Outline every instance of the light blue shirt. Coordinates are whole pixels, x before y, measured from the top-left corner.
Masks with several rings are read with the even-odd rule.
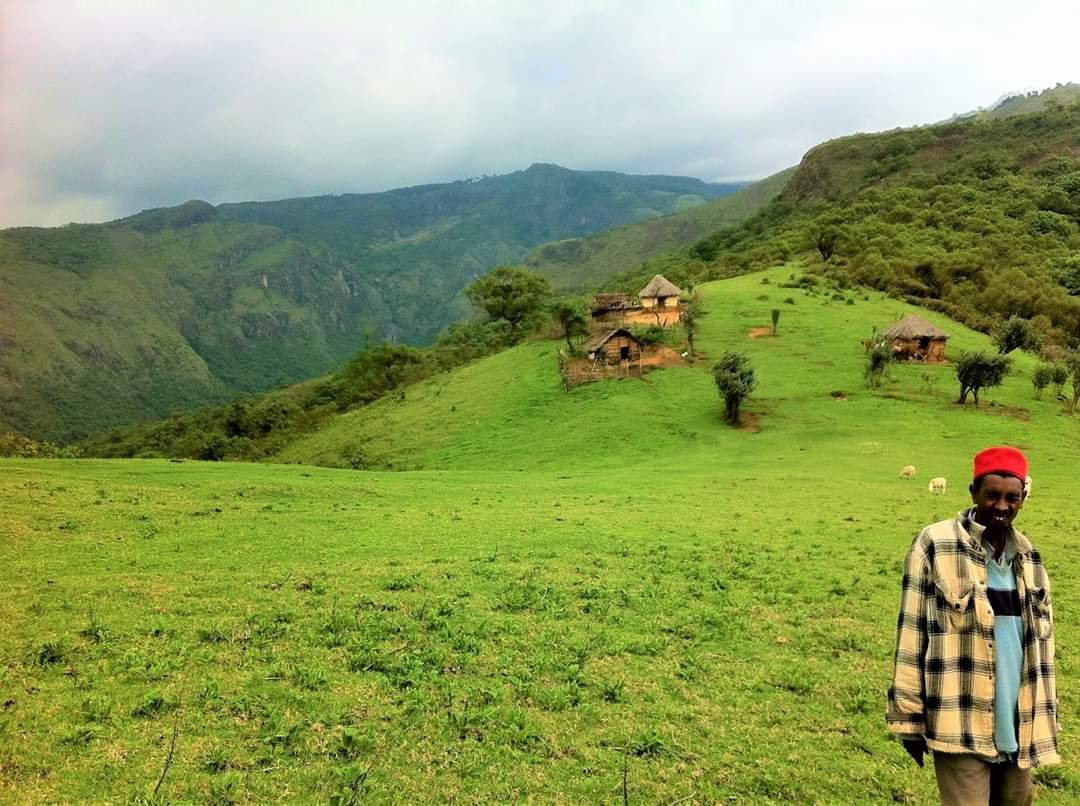
[[[1000,559],[995,561],[990,543],[983,543],[987,553],[987,595],[994,612],[994,657],[995,661],[994,738],[999,753],[1009,754],[1018,752],[1018,698],[1023,667],[1023,632],[1022,605],[1017,592],[1015,574],[1012,564],[1015,549],[1010,538]]]

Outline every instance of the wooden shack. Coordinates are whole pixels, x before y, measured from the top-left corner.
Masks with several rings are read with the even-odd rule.
[[[620,293],[604,293],[594,295],[591,311],[592,329],[597,330],[614,328],[624,323],[627,312],[642,307],[637,300],[632,300],[628,294]]]
[[[918,315],[910,315],[901,319],[881,334],[881,338],[892,347],[894,357],[898,360],[910,360],[935,363],[945,361],[945,348],[948,337],[946,333]]]
[[[682,290],[658,273],[638,294],[642,307],[631,316],[626,317],[625,321],[629,323],[651,324],[668,327],[678,324],[682,310],[680,302]]]
[[[587,341],[584,348],[590,359],[597,364],[601,363],[610,365],[614,364],[639,362],[643,352],[643,343],[627,330],[623,328],[618,328],[596,334]]]

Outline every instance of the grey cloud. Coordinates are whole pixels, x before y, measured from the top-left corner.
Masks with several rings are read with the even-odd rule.
[[[962,7],[921,1],[899,9],[863,3],[610,2],[338,3],[207,3],[79,5],[6,0],[0,43],[0,102],[7,134],[0,162],[0,226],[98,220],[197,197],[216,202],[326,193],[362,192],[520,169],[535,161],[641,173],[677,173],[716,179],[763,176],[795,163],[809,147],[830,137],[939,119],[991,101],[1004,90],[1071,80],[1071,35],[1080,12],[1048,3],[1027,3],[1026,18],[1048,14],[1057,20],[1029,50],[1019,46],[1012,4],[982,3],[977,24]]]

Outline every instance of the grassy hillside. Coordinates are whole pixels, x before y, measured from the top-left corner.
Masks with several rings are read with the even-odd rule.
[[[529,269],[546,277],[555,289],[572,292],[592,289],[601,285],[611,277],[658,255],[676,251],[693,243],[719,229],[732,226],[751,216],[779,194],[796,169],[790,168],[713,201],[679,212],[583,237],[545,244],[532,251],[523,262]]]
[[[378,802],[609,802],[672,803],[929,803],[935,795],[932,771],[917,770],[883,728],[903,554],[919,527],[963,507],[970,456],[988,443],[1009,442],[1029,451],[1036,491],[1017,522],[1040,546],[1055,584],[1064,767],[1038,773],[1039,803],[1068,804],[1080,797],[1074,734],[1080,677],[1067,649],[1075,642],[1077,507],[1073,495],[1079,425],[1052,398],[1033,400],[1026,355],[1004,387],[985,393],[982,409],[956,406],[950,366],[898,366],[879,392],[862,388],[862,339],[911,307],[877,293],[786,288],[792,267],[702,286],[707,312],[699,344],[711,357],[733,347],[749,354],[762,384],[746,408],[757,432],[724,426],[708,362],[562,392],[550,342],[517,347],[338,420],[281,458],[332,461],[346,444],[361,444],[374,462],[408,472],[360,472],[299,466],[149,461],[0,461],[0,557],[12,581],[0,607],[2,797],[13,803],[147,797],[160,777],[176,730],[175,753],[159,794],[172,801],[258,802],[291,798]],[[951,335],[949,352],[988,344],[984,336],[929,313]],[[775,306],[782,310],[777,338],[747,338]],[[928,494],[925,480],[942,474],[950,483],[945,496]],[[909,462],[919,468],[914,483],[896,477]]]
[[[960,122],[880,134],[846,137],[812,148],[778,198],[743,224],[716,232],[681,252],[653,259],[609,280],[608,287],[634,289],[658,271],[682,286],[747,272],[790,259],[815,265],[842,284],[869,286],[944,313],[984,331],[1014,314],[1032,320],[1047,342],[1069,347],[1080,339],[1080,164],[1075,151],[1080,138],[1080,104],[997,120]]]
[[[346,466],[343,458],[359,447],[373,469],[456,469],[617,468],[647,462],[651,467],[702,461],[717,455],[739,456],[746,444],[778,446],[796,434],[809,448],[819,436],[835,449],[846,446],[869,424],[889,442],[905,445],[903,434],[933,429],[942,417],[992,434],[992,428],[1023,429],[1032,417],[1054,424],[1063,440],[1075,425],[1052,399],[1032,400],[1030,373],[1037,362],[1032,356],[1014,353],[1016,369],[1005,385],[987,396],[995,404],[978,411],[953,405],[958,391],[951,366],[897,366],[883,394],[865,390],[861,381],[865,359],[861,342],[905,314],[916,310],[950,333],[948,356],[966,349],[992,349],[988,338],[942,317],[875,292],[821,287],[821,291],[780,287],[803,273],[794,265],[699,287],[707,313],[697,347],[712,358],[733,347],[745,352],[753,362],[761,385],[749,410],[758,416],[760,433],[748,434],[727,430],[718,422],[719,399],[704,357],[697,365],[652,373],[644,380],[594,384],[563,392],[557,368],[558,342],[536,342],[508,350],[334,419],[327,426],[280,451],[279,460]],[[778,339],[748,339],[749,328],[769,325],[773,307],[781,310]],[[872,459],[886,467],[904,457],[887,453]]]
[[[36,438],[72,439],[112,425],[162,417],[172,412],[315,376],[339,365],[370,338],[426,343],[450,321],[467,312],[459,292],[471,278],[500,264],[516,261],[536,244],[684,209],[735,188],[675,177],[639,177],[536,166],[513,175],[357,196],[323,197],[217,208],[200,201],[146,212],[105,225],[73,225],[54,229],[18,228],[0,232],[0,429],[11,429]]]

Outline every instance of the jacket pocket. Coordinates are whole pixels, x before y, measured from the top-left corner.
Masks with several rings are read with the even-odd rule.
[[[1052,608],[1049,592],[1044,588],[1028,588],[1028,595],[1031,606],[1032,618],[1032,625],[1036,638],[1043,640],[1051,638],[1053,634]]]
[[[949,631],[962,631],[972,629],[975,623],[974,596],[974,589],[971,582],[958,582],[955,587],[949,587],[941,582],[936,582],[939,621],[942,627]]]

